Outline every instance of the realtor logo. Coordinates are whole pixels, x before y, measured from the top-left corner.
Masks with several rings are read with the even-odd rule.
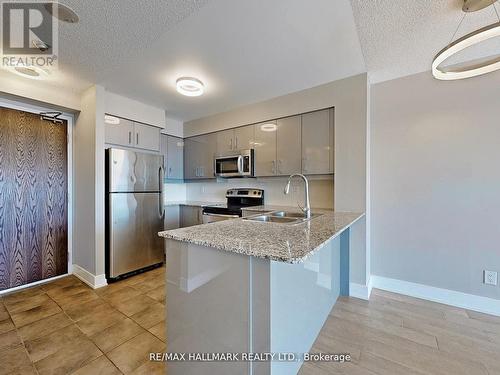
[[[1,38],[2,46],[1,50],[2,56],[2,66],[7,67],[23,67],[28,68],[33,67],[47,69],[55,67],[57,62],[57,50],[58,40],[57,36],[58,27],[57,18],[53,17],[54,3],[26,2],[9,1],[1,3],[2,36]]]

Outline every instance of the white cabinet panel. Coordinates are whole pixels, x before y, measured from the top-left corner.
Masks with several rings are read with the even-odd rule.
[[[330,158],[331,146],[333,135],[330,135],[330,109],[313,112],[302,115],[302,169],[304,174],[326,174],[330,173]]]
[[[277,162],[277,175],[290,175],[294,173],[301,173],[301,153],[297,151],[301,149],[301,116],[295,116],[277,120],[277,131],[276,148],[277,154],[276,158]]]
[[[250,149],[254,147],[253,143],[254,143],[254,125],[248,125],[250,126],[245,126],[234,129],[234,142],[233,140],[235,150],[243,150]]]
[[[151,126],[139,123],[134,123],[134,128],[135,132],[134,137],[134,146],[138,148],[154,151],[160,151],[160,129],[156,127]]]
[[[276,138],[277,128],[276,121],[270,121],[254,125],[255,139],[254,143],[255,153],[255,172],[256,176],[273,176],[276,172]]]
[[[131,121],[123,119],[119,119],[119,124],[113,124],[105,123],[105,142],[109,144],[116,145],[131,147],[134,146],[133,140],[134,134],[134,123]]]

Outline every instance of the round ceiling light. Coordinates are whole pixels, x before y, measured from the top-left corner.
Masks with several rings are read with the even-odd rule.
[[[262,124],[260,127],[261,131],[270,132],[276,131],[277,129],[277,125],[272,123],[267,123],[269,124]]]
[[[478,44],[492,38],[500,36],[500,21],[468,34],[460,38],[446,47],[437,54],[432,63],[432,73],[435,78],[442,80],[453,80],[469,78],[492,72],[500,69],[500,57],[496,57],[483,62],[466,66],[462,66],[458,68],[442,68],[441,64],[452,56],[467,48]]]
[[[117,117],[111,115],[105,114],[104,118],[104,122],[108,124],[115,125],[121,124],[120,123],[120,119]]]
[[[65,5],[57,2],[49,2],[45,4],[45,9],[54,17],[63,22],[70,23],[78,23],[79,19],[78,15],[72,9]]]
[[[20,66],[22,65],[14,67],[13,71],[17,74],[27,78],[36,79],[40,79],[47,75],[48,75],[48,73],[45,69],[35,66]]]
[[[204,92],[204,84],[199,80],[195,78],[189,77],[182,77],[176,80],[176,88],[179,93],[183,95],[193,97],[202,95]]]

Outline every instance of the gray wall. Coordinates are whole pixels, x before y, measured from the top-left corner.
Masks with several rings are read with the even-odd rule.
[[[241,107],[231,111],[184,123],[184,136],[190,136],[263,121],[329,107],[335,106],[335,184],[334,195],[335,209],[339,211],[348,211],[365,212],[367,200],[367,145],[368,91],[367,74],[363,74],[351,77],[247,106]],[[369,246],[366,235],[366,222],[364,218],[352,228],[351,282],[365,285],[370,264],[366,260],[369,253]]]
[[[442,82],[433,79],[430,72],[419,74],[374,85],[371,89],[371,126],[372,270],[373,274],[477,295],[500,299],[500,287],[482,285],[482,269],[500,270],[500,218],[500,73],[492,74],[472,79],[453,82]]]

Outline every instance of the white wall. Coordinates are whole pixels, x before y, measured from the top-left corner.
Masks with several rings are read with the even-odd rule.
[[[241,107],[231,111],[184,123],[184,136],[190,136],[292,115],[335,106],[335,186],[334,193],[335,209],[339,211],[348,211],[365,212],[367,207],[367,145],[368,91],[367,74],[363,74],[351,77],[247,106]],[[366,285],[370,264],[366,260],[367,251],[366,222],[364,218],[351,229],[351,282]]]
[[[155,107],[120,95],[110,92],[105,92],[104,101],[104,112],[131,120],[144,123],[162,128],[165,128],[165,109]]]
[[[183,138],[183,122],[174,118],[170,117],[166,113],[166,119],[165,117],[166,124],[165,129],[162,130],[162,134],[163,133]]]
[[[371,86],[372,206],[372,274],[491,298],[500,299],[500,287],[482,285],[482,270],[486,269],[500,271],[500,249],[499,245],[500,225],[500,73],[454,82],[435,81],[427,72]]]
[[[45,82],[21,77],[6,71],[0,69],[0,92],[11,96],[11,99],[18,100],[30,104],[41,104],[48,107],[67,112],[72,113],[80,110],[81,104],[81,97],[79,93],[69,90],[65,90],[59,87],[55,87]]]
[[[79,266],[95,276],[104,275],[104,232],[105,228],[104,221],[104,131],[103,124],[104,108],[103,101],[104,89],[99,86],[94,86],[83,92],[81,100],[81,111],[77,118],[73,134],[73,168],[74,210],[73,263]]]
[[[73,133],[73,161],[74,217],[73,221],[75,230],[73,236],[73,263],[78,265],[95,275],[95,212],[95,190],[93,187],[95,172],[95,139],[96,101],[96,88],[92,87],[82,94],[81,103],[83,110],[77,117]]]

